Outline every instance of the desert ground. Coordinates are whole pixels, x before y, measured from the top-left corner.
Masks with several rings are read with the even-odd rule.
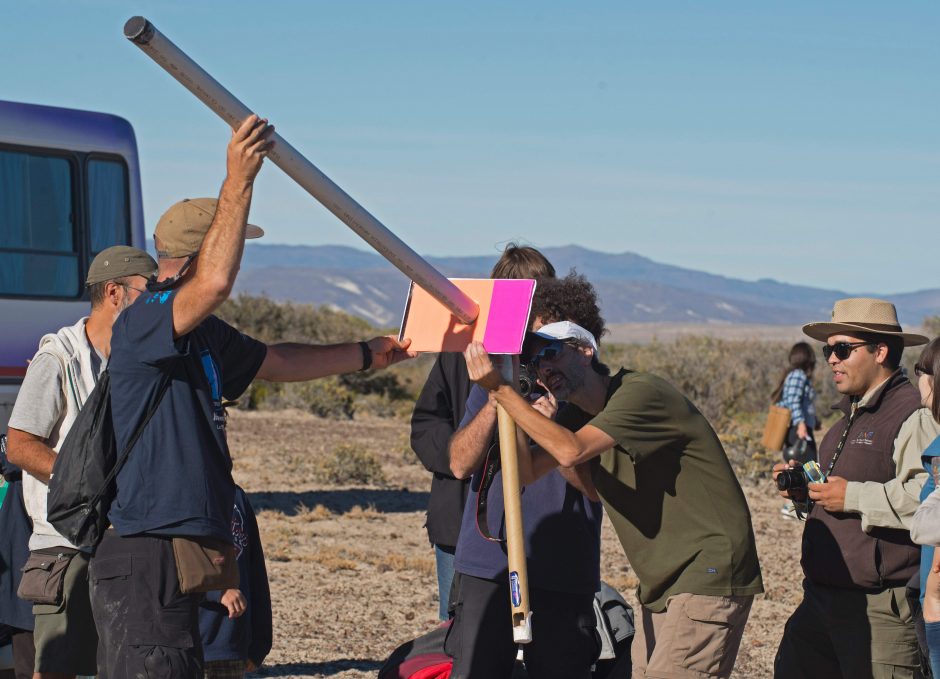
[[[236,481],[247,491],[258,516],[271,584],[274,615],[274,647],[258,676],[356,678],[375,677],[385,658],[399,644],[436,626],[437,592],[433,553],[423,528],[430,478],[408,447],[408,421],[376,418],[341,421],[320,419],[302,412],[234,412],[228,428]],[[770,677],[773,656],[787,617],[800,599],[799,545],[801,525],[780,515],[781,500],[773,494],[769,479],[743,486],[752,510],[766,593],[756,598],[733,676],[750,679]],[[338,486],[323,482],[317,468],[338,446],[352,443],[373,453],[387,478],[382,485]],[[607,519],[603,531],[602,578],[620,590],[634,607],[636,580]]]

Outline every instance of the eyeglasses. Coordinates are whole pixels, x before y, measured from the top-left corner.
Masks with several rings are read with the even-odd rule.
[[[865,341],[859,342],[838,342],[832,345],[823,345],[822,352],[827,361],[834,353],[838,360],[843,361],[847,359],[857,347],[876,344],[875,342]]]
[[[128,284],[123,284],[122,282],[121,286],[127,290],[134,290],[140,293],[143,293],[148,292],[144,289],[141,289]]]
[[[533,369],[537,369],[541,360],[543,359],[554,360],[561,352],[565,346],[564,342],[556,340],[549,343],[533,356],[529,363],[529,364]]]
[[[932,376],[933,374],[931,371],[924,367],[919,364],[915,364],[914,369],[915,376],[919,378],[925,375]]]

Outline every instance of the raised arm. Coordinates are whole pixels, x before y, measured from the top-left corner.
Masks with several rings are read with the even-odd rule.
[[[185,279],[178,289],[173,306],[174,336],[179,337],[192,331],[224,302],[230,294],[238,272],[243,251],[245,232],[255,178],[272,143],[269,138],[274,128],[253,114],[232,134],[227,153],[227,174],[222,186],[214,219],[201,246],[193,275]]]

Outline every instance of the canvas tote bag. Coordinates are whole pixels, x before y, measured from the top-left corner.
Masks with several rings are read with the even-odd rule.
[[[768,415],[761,442],[764,447],[771,451],[778,451],[782,450],[786,435],[789,428],[791,416],[790,409],[780,406],[770,405]]]

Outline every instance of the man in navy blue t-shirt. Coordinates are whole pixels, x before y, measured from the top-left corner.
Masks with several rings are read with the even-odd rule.
[[[414,355],[392,337],[379,337],[366,342],[321,346],[288,343],[265,346],[211,315],[232,292],[246,239],[263,233],[247,222],[254,180],[270,147],[273,128],[253,114],[233,134],[227,153],[227,173],[218,199],[187,199],[169,208],[156,227],[154,237],[159,260],[157,282],[120,316],[113,329],[110,361],[112,412],[118,450],[127,446],[165,382],[169,383],[157,408],[143,429],[117,479],[117,493],[108,515],[113,527],[106,532],[89,567],[91,600],[99,637],[99,678],[108,679],[142,676],[202,677],[202,662],[197,608],[200,595],[181,593],[171,538],[188,537],[230,544],[234,485],[225,433],[226,421],[222,400],[237,398],[255,378],[276,381],[299,381],[370,368],[382,368]]]

